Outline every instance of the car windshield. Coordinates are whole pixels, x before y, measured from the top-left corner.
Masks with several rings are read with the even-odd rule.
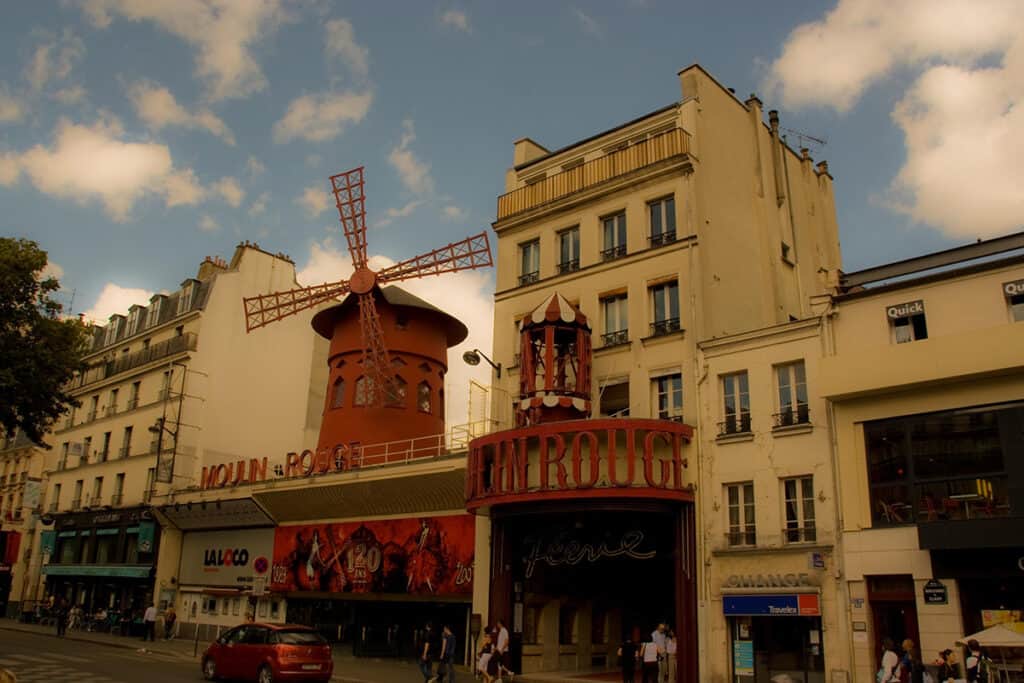
[[[328,643],[324,638],[314,631],[302,630],[280,630],[276,632],[276,640],[279,644],[294,645],[324,645]]]

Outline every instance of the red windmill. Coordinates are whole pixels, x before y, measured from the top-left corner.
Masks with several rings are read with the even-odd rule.
[[[422,421],[420,427],[385,410],[404,406],[406,380],[395,372],[395,367],[404,367],[412,361],[425,372],[442,375],[446,369],[446,350],[466,337],[465,327],[452,317],[394,286],[381,291],[381,285],[422,277],[491,266],[492,259],[486,231],[375,272],[368,266],[363,166],[329,178],[355,270],[350,279],[252,297],[244,299],[247,332],[344,295],[354,294],[357,300],[359,335],[354,335],[355,316],[351,298],[314,316],[313,327],[319,334],[331,340],[329,385],[319,447],[331,447],[344,435],[345,440],[360,440],[375,432],[370,423],[389,426],[388,433],[399,439],[426,434],[408,433],[428,429]],[[351,411],[329,411],[347,406],[378,411],[377,420],[370,419],[365,409],[358,417]],[[352,399],[347,401],[346,387],[350,387]],[[388,348],[400,348],[392,355]]]

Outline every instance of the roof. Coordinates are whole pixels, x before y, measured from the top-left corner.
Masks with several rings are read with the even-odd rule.
[[[574,323],[580,326],[589,329],[586,316],[575,306],[561,295],[557,291],[521,320],[520,329],[546,322],[562,322],[570,324]]]
[[[452,347],[464,341],[468,335],[468,328],[455,317],[397,286],[392,285],[384,288],[374,287],[374,295],[383,298],[387,304],[396,307],[414,308],[436,314],[446,327],[447,346]],[[314,330],[324,338],[331,339],[336,319],[350,308],[357,305],[358,297],[350,293],[346,298],[336,305],[318,312],[313,318],[311,324]]]

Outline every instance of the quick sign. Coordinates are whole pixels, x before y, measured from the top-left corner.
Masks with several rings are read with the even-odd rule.
[[[920,314],[924,314],[925,310],[923,300],[916,300],[914,301],[888,306],[886,310],[888,319],[898,319]]]
[[[198,532],[186,533],[183,541],[179,583],[185,585],[247,587],[253,583],[254,578],[268,573],[273,547],[274,533],[272,529],[261,530]]]
[[[1024,294],[1024,279],[1020,279],[1002,284],[1004,295],[1008,298]]]
[[[782,594],[778,595],[723,595],[723,613],[727,616],[820,616],[820,600],[817,594]]]

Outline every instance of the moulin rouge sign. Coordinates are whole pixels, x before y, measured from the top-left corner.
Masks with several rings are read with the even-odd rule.
[[[500,432],[471,441],[466,482],[467,507],[472,510],[483,505],[545,498],[631,496],[690,499],[690,490],[683,477],[686,462],[682,447],[692,439],[692,427],[666,420],[612,419],[557,422]]]
[[[355,464],[353,448],[348,445],[340,445],[332,449],[307,450],[287,453],[281,475],[285,477],[310,476],[345,471]],[[268,458],[261,459],[242,459],[238,461],[203,467],[200,484],[202,489],[222,488],[267,480]]]

